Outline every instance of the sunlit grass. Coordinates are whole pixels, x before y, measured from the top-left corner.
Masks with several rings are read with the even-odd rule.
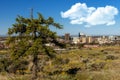
[[[41,80],[120,80],[120,47],[118,46],[100,46],[102,47],[94,48],[86,48],[71,50],[57,54],[55,59],[51,60],[45,65],[43,69],[43,74],[46,76]],[[70,69],[75,69],[75,68],[79,69],[76,74],[72,75],[67,73]],[[8,53],[7,50],[0,50],[0,54],[4,54]],[[23,77],[25,76],[17,78],[15,76],[14,80],[16,78],[18,80],[26,79],[27,80],[27,77]],[[5,77],[4,75],[3,77]]]

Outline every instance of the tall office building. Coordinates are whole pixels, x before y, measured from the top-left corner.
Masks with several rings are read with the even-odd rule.
[[[70,41],[70,35],[71,34],[67,33],[65,35],[65,41]]]
[[[80,32],[78,35],[79,39],[81,37],[85,37],[86,35],[85,34]]]

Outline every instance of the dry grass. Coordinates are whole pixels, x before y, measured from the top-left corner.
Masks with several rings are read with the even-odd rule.
[[[43,78],[42,80],[120,80],[120,46],[105,46],[103,47],[87,49],[84,49],[84,48],[80,50],[71,50],[65,53],[59,54],[57,54],[57,56],[58,60],[54,59],[55,60],[50,61],[50,64],[47,64],[43,69],[43,70],[48,78]],[[28,79],[30,75],[26,76],[14,75],[9,74],[9,77],[6,73],[6,75],[0,75],[0,80],[30,80]],[[71,77],[72,76],[67,74],[64,72],[72,68],[80,68],[80,70],[75,75]],[[47,75],[51,72],[54,73],[56,71],[60,72],[60,73],[49,75]],[[104,63],[106,65],[99,65],[100,63]],[[113,56],[108,58],[107,56]],[[98,69],[96,69],[96,67],[97,65]],[[93,65],[94,63],[94,66],[90,66]],[[40,80],[42,79],[38,79]]]
[[[0,75],[0,80],[8,80],[8,78],[6,76]]]

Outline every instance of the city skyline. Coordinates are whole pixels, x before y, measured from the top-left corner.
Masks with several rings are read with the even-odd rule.
[[[0,19],[0,27],[1,27],[0,31],[0,35],[6,35],[9,28],[13,26],[11,25],[15,23],[15,17],[16,19],[17,15],[20,15],[24,17],[30,17],[30,10],[31,8],[35,9],[33,11],[34,18],[37,18],[37,12],[39,12],[46,18],[50,17],[49,16],[53,17],[55,21],[63,25],[63,29],[61,30],[59,30],[51,28],[51,30],[52,30],[58,33],[58,35],[64,35],[65,33],[69,33],[73,35],[77,35],[80,32],[82,32],[88,35],[120,35],[120,5],[119,7],[120,1],[118,0],[99,0],[101,1],[93,0],[55,0],[49,1],[51,0],[30,0],[32,1],[26,0],[10,0],[12,1],[6,0],[1,0],[0,7],[1,12]]]

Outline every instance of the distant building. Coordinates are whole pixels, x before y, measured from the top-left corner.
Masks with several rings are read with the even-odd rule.
[[[79,41],[79,37],[72,37],[72,42],[73,44],[77,44],[81,41]]]
[[[110,39],[112,43],[120,43],[120,36],[109,36],[109,40]]]
[[[93,42],[93,38],[91,36],[87,36],[87,38],[86,42],[88,43],[92,43]]]
[[[65,35],[65,41],[68,42],[70,41],[70,35],[71,34],[67,33]]]
[[[71,37],[69,33],[66,33],[63,40],[62,39],[59,41],[64,42],[68,42],[66,43],[70,42],[68,43],[79,44],[91,44],[89,43],[96,44],[104,44],[108,43],[106,44],[117,43],[115,44],[120,43],[120,36],[100,36],[102,35],[94,36],[88,36],[85,34],[80,32],[80,33],[77,34],[79,35],[72,35]]]
[[[109,36],[109,39],[113,41],[120,41],[120,36]]]
[[[80,43],[86,43],[86,37],[80,37],[79,40],[80,38]]]
[[[86,35],[85,34],[80,32],[78,36],[81,37],[85,37]]]
[[[79,43],[81,44],[86,43],[86,35],[85,34],[80,32],[79,35]]]

